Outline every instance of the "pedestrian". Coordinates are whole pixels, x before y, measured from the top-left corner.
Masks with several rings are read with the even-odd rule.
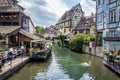
[[[5,69],[4,63],[5,65],[6,60],[4,58],[3,56],[1,61],[2,63],[2,65]]]
[[[0,72],[2,72],[2,62],[0,60]]]
[[[21,51],[22,49],[24,53],[24,46],[21,46]]]
[[[8,52],[8,56],[7,54],[8,58],[8,59],[10,63],[10,64],[12,68],[12,61],[13,55],[12,57],[12,52]]]

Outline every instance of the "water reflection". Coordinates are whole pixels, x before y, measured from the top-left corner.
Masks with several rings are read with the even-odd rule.
[[[36,75],[34,79],[37,80],[53,80],[64,79],[62,80],[66,79],[64,80],[70,79],[69,76],[70,75],[67,75],[65,70],[62,69],[62,65],[58,63],[58,60],[61,60],[59,59],[57,59],[55,54],[54,53],[53,51],[52,60],[52,61],[50,65],[46,71],[45,72],[41,72],[37,74],[37,77]]]
[[[102,60],[102,59],[95,57],[92,56],[87,54],[82,54],[73,52],[66,48],[60,48],[56,46],[53,48],[52,57],[52,58],[45,63],[30,63],[28,64],[23,68],[8,79],[9,80],[120,80],[120,77],[119,77],[114,73],[103,65]]]
[[[78,80],[94,80],[91,76],[90,77],[88,73],[84,73],[83,76]]]

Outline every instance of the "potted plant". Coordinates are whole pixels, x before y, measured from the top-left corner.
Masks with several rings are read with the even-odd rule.
[[[4,54],[4,52],[0,52],[0,55]]]
[[[110,55],[110,51],[108,50],[103,50],[103,54],[106,55],[110,56],[108,55]]]
[[[104,60],[108,61],[107,60],[109,59],[110,51],[108,50],[103,50],[104,58],[103,56]]]

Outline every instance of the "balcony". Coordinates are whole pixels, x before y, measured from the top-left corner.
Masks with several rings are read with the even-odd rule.
[[[103,39],[106,41],[120,41],[120,37],[104,37]]]
[[[0,22],[18,22],[19,20],[19,18],[9,19],[11,18],[0,18]]]

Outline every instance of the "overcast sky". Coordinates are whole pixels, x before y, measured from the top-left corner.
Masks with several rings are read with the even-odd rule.
[[[64,12],[68,10],[77,4],[80,3],[83,10],[84,12],[85,10],[85,15],[90,15],[92,11],[93,12],[95,13],[95,2],[94,2],[91,0],[18,0],[20,5],[24,7],[25,8],[25,12],[30,16],[35,26],[38,25],[44,25],[48,26],[50,25],[54,25],[58,20],[64,13]]]

